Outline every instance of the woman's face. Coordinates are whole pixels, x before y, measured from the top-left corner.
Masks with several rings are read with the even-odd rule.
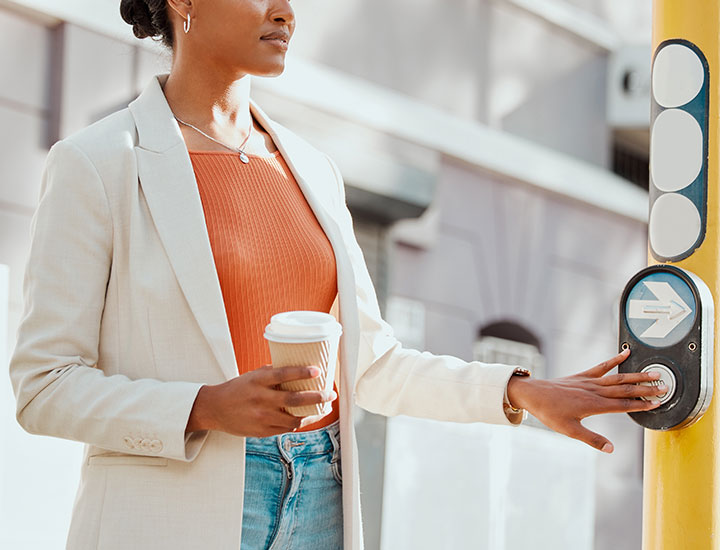
[[[183,34],[181,18],[177,16],[179,23],[175,36],[185,40],[183,51],[220,71],[229,71],[237,77],[247,74],[262,76],[277,76],[283,72],[285,61],[285,55],[295,27],[294,13],[289,0],[193,0],[191,4],[191,27],[188,34]]]

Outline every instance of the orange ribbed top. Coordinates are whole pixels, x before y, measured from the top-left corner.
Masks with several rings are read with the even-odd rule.
[[[239,373],[246,373],[271,362],[269,347],[263,336],[265,327],[274,313],[293,310],[310,310],[328,313],[337,295],[336,263],[331,245],[286,163],[278,151],[271,156],[250,155],[250,164],[243,164],[236,153],[212,151],[190,151],[227,316]],[[305,427],[303,431],[324,427],[338,419],[338,399],[333,404],[333,411],[319,422]]]

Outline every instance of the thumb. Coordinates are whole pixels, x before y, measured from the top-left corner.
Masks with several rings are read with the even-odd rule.
[[[613,452],[614,447],[608,439],[601,435],[586,428],[578,421],[567,430],[566,434],[570,437],[581,441],[598,450],[609,454]]]

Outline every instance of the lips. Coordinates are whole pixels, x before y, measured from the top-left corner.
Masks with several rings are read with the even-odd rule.
[[[285,43],[289,43],[290,36],[288,32],[280,30],[282,31],[276,31],[262,36],[260,40],[277,40]]]

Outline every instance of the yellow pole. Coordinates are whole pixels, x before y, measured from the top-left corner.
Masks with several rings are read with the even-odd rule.
[[[696,423],[686,428],[667,432],[645,430],[643,517],[643,550],[720,550],[720,375],[715,360],[713,399],[705,415]],[[720,2],[716,0],[654,0],[653,29],[653,52],[666,40],[681,39],[691,42],[702,51],[709,65],[709,84],[707,225],[704,241],[691,255],[675,264],[693,272],[703,279],[712,292],[715,303],[715,357],[720,356],[720,341],[717,321],[720,310],[720,268],[718,223],[720,218],[720,199],[718,181],[719,140],[718,108],[720,104]]]

